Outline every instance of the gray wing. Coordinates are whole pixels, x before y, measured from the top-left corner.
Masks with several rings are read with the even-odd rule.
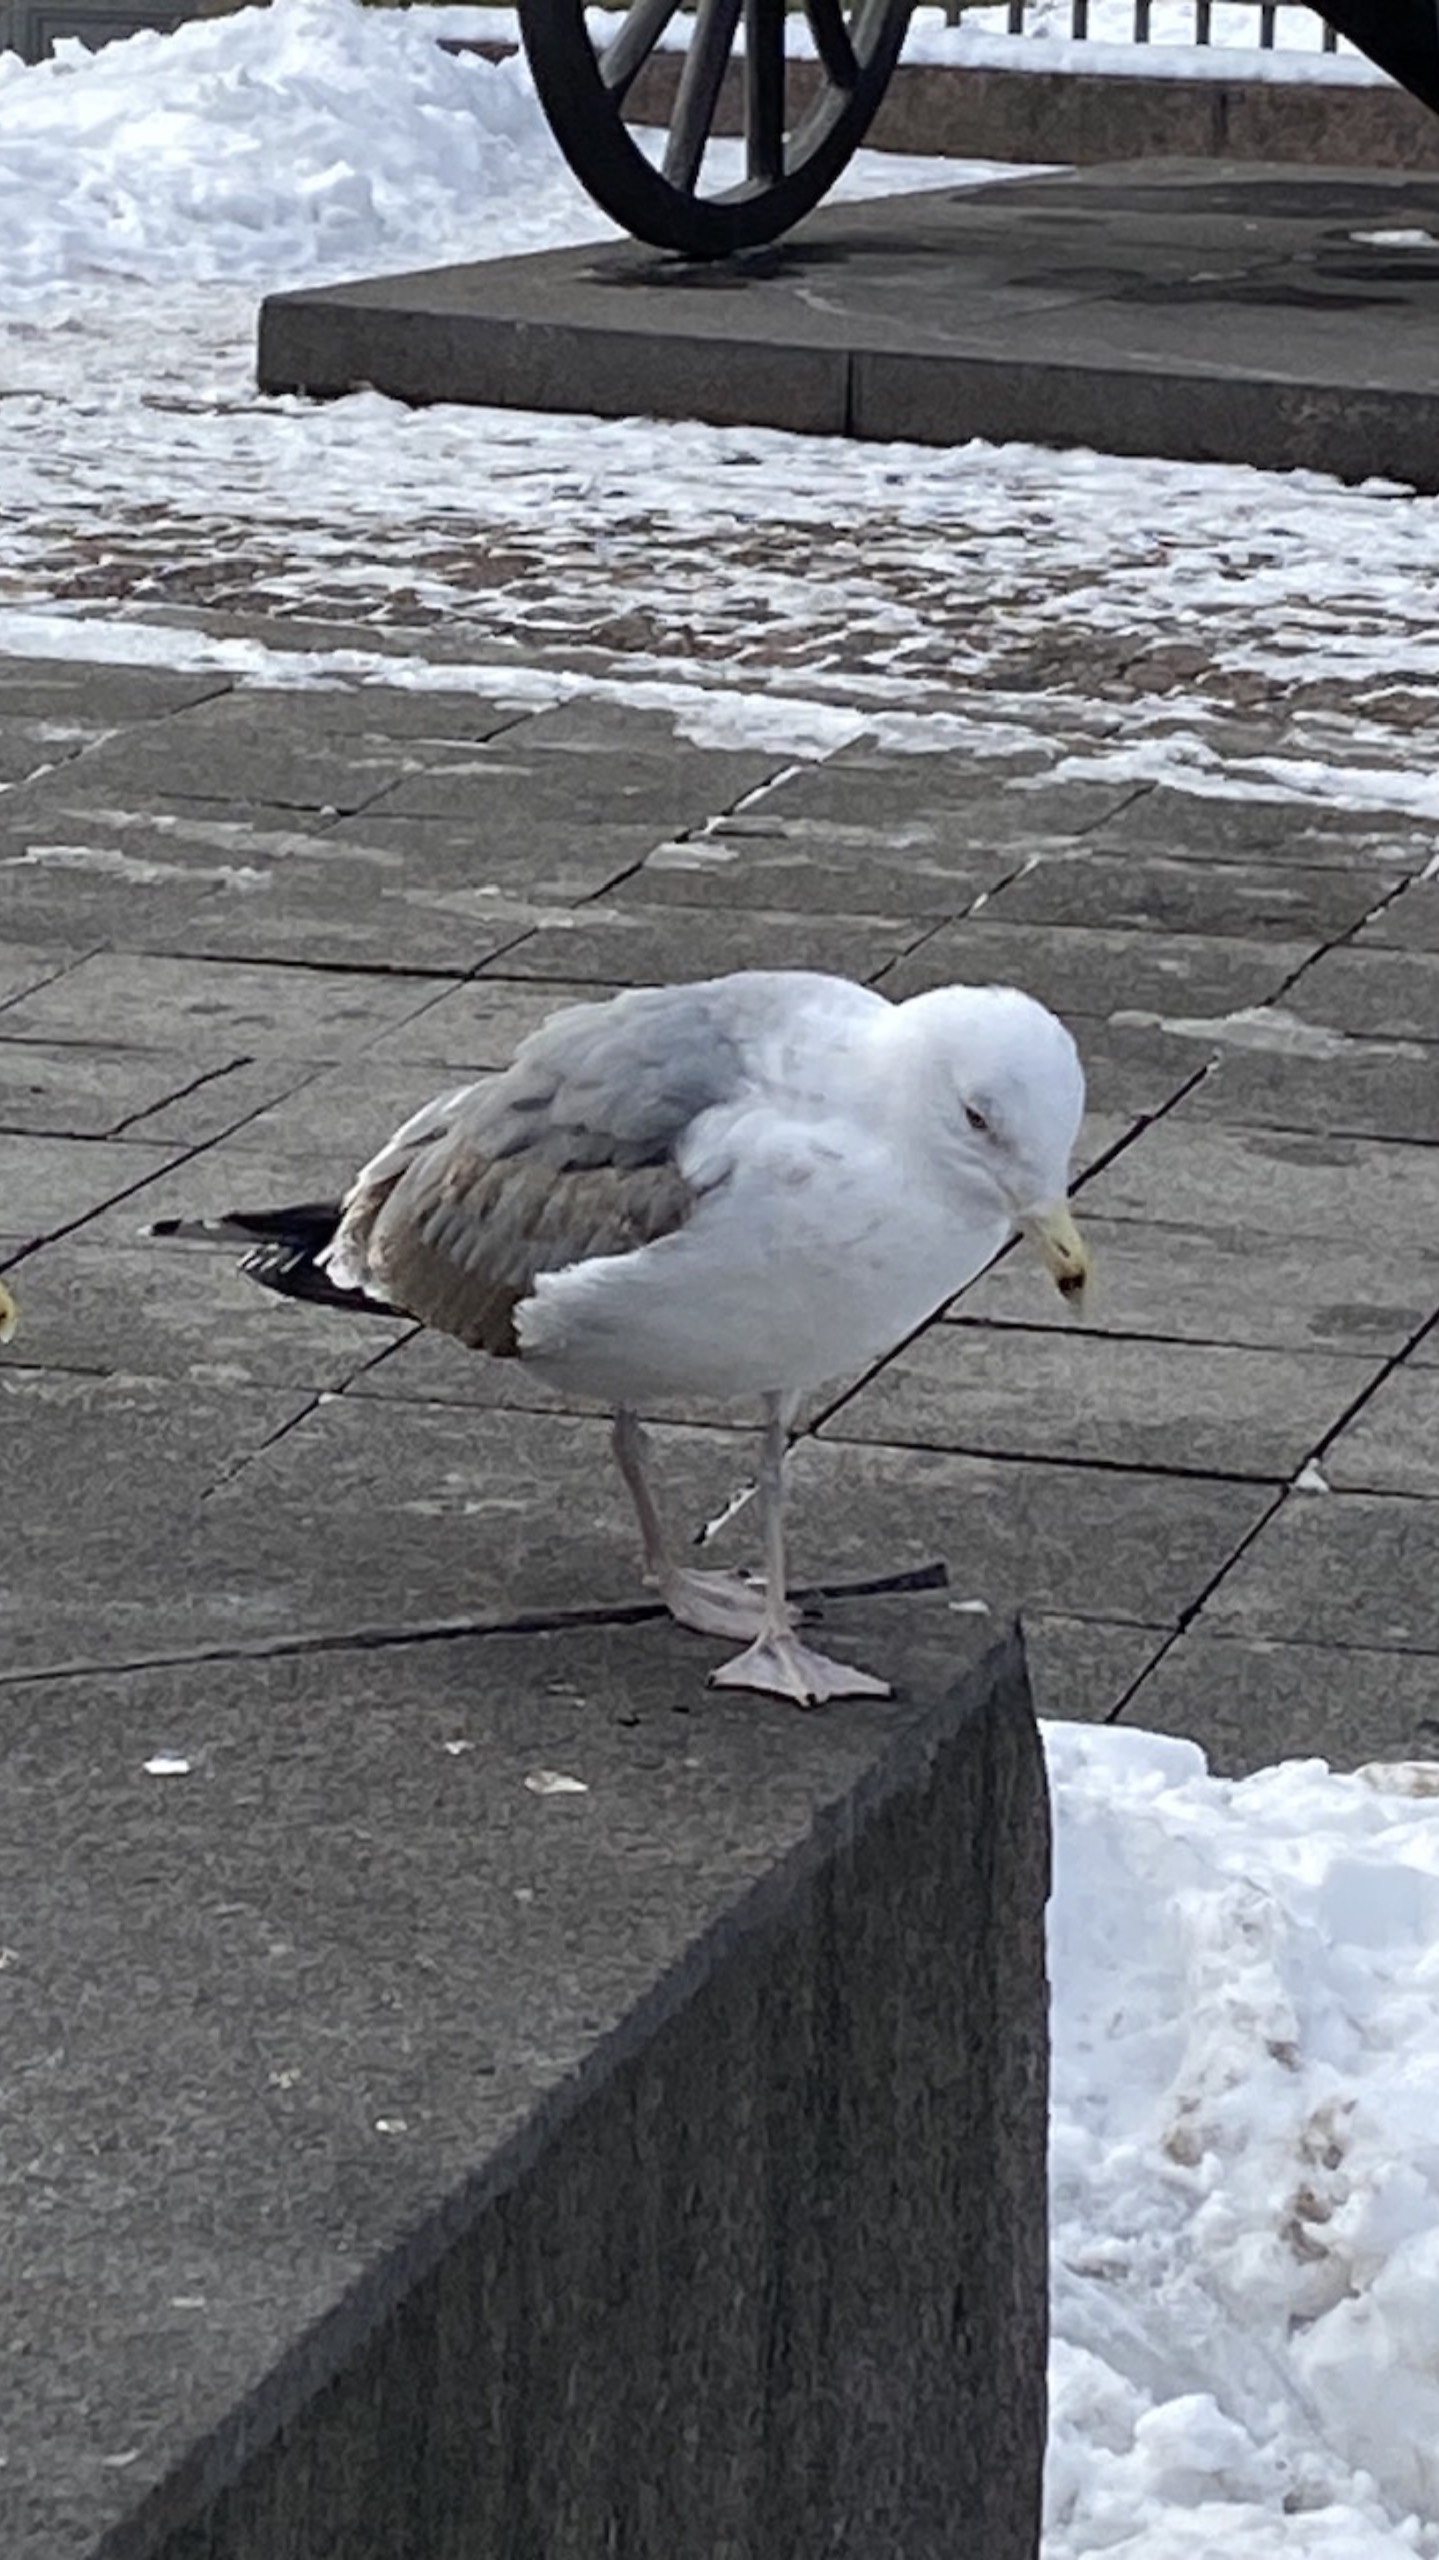
[[[635,990],[610,1001],[567,1008],[524,1042],[504,1074],[428,1103],[361,1172],[346,1199],[328,1265],[338,1282],[384,1296],[430,1326],[501,1357],[517,1353],[513,1313],[541,1273],[596,1256],[638,1249],[685,1224],[700,1195],[678,1172],[674,1151],[699,1114],[742,1093],[750,1079],[748,1042],[775,999],[746,1001],[744,978],[685,987]]]

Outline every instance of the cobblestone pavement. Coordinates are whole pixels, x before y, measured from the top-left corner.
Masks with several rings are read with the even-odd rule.
[[[1025,1614],[1041,1709],[1188,1732],[1232,1769],[1295,1753],[1439,1755],[1439,822],[1388,809],[1063,775],[1066,740],[1035,727],[1014,756],[895,752],[862,737],[819,760],[684,739],[668,713],[595,698],[542,709],[458,689],[236,689],[226,676],[12,659],[0,670],[0,1243],[25,1319],[1,1369],[8,1482],[24,1495],[6,1561],[0,1682],[133,1664],[284,1654],[316,1643],[630,1603],[637,1588],[630,1525],[602,1458],[603,1421],[406,1328],[277,1306],[219,1262],[167,1253],[136,1235],[151,1216],[330,1189],[397,1117],[445,1080],[499,1066],[521,1032],[571,995],[763,962],[836,968],[899,994],[954,977],[1013,978],[1061,1009],[1081,1040],[1092,1094],[1079,1200],[1102,1262],[1102,1300],[1088,1331],[1072,1332],[1026,1264],[1009,1258],[915,1340],[812,1416],[794,1455],[796,1563],[807,1576],[894,1573],[943,1558],[957,1604]],[[675,1412],[658,1435],[674,1497],[701,1519],[744,1479],[749,1451],[731,1421]]]

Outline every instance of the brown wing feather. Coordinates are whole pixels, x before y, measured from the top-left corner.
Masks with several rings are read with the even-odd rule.
[[[501,1357],[515,1355],[514,1312],[541,1274],[599,1256],[637,1250],[684,1225],[698,1198],[673,1163],[682,1136],[702,1112],[742,1090],[749,1072],[740,1042],[747,1023],[763,1030],[793,981],[742,978],[673,989],[636,989],[610,1000],[566,1009],[526,1040],[504,1074],[435,1100],[406,1123],[361,1173],[346,1198],[330,1261],[344,1284],[371,1290],[433,1327]]]
[[[369,1222],[368,1263],[384,1292],[425,1324],[500,1358],[518,1355],[513,1311],[531,1292],[538,1274],[594,1257],[636,1250],[683,1226],[698,1198],[669,1160],[641,1165],[602,1164],[557,1170],[550,1164],[523,1155],[489,1158],[459,1139],[419,1157],[404,1177],[388,1184]]]

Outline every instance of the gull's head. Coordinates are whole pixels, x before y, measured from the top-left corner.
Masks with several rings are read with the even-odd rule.
[[[1089,1254],[1068,1207],[1071,1161],[1084,1110],[1084,1075],[1073,1037],[1056,1016],[1034,999],[1012,988],[954,986],[912,997],[899,1007],[918,1084],[923,1092],[930,1139],[968,1190],[989,1188],[1010,1222],[1029,1236],[1071,1312],[1081,1314],[1091,1266]]]

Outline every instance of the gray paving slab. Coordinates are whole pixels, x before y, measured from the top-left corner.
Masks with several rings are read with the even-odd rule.
[[[209,801],[252,799],[277,807],[340,812],[360,808],[425,760],[453,758],[453,740],[429,741],[412,733],[360,726],[365,695],[351,696],[337,726],[331,726],[329,690],[246,688],[175,713],[162,723],[127,726],[88,753],[82,769],[86,789],[141,804],[152,793]],[[470,730],[477,742],[514,724],[522,712],[475,695]]]
[[[0,1131],[0,1186],[6,1232],[23,1238],[38,1238],[70,1225],[140,1187],[175,1161],[176,1149],[139,1142]]]
[[[1371,937],[1289,974],[1421,869],[1435,842],[1395,813],[1054,782],[1048,747],[1017,758],[856,750],[777,777],[768,754],[746,759],[676,738],[672,720],[581,700],[480,735],[467,696],[356,688],[282,715],[266,784],[304,790],[304,804],[198,798],[192,740],[209,720],[238,753],[254,701],[117,693],[108,723],[158,777],[154,790],[109,791],[90,745],[57,772],[0,795],[0,864],[38,843],[86,847],[119,859],[9,866],[48,927],[0,946],[0,1258],[21,1262],[22,1329],[0,1366],[1,1429],[26,1533],[8,1546],[0,1599],[0,1749],[65,1807],[64,1837],[120,1844],[114,1889],[166,1840],[200,1854],[144,1760],[168,1750],[221,1808],[226,1851],[269,1859],[272,1820],[312,1869],[355,1875],[348,1816],[366,1831],[364,1888],[336,1904],[376,1944],[374,1827],[356,1789],[390,1791],[401,1840],[385,1840],[382,1894],[432,1876],[405,1842],[435,1820],[472,1878],[486,1835],[454,1773],[479,1775],[492,1710],[544,1767],[669,1736],[762,1737],[746,1762],[804,1799],[816,1763],[768,1758],[770,1732],[847,1751],[888,1725],[726,1708],[703,1685],[718,1649],[654,1623],[488,1638],[493,1692],[460,1629],[647,1606],[601,1415],[557,1410],[508,1368],[422,1337],[279,1304],[225,1259],[146,1244],[146,1219],[328,1193],[431,1090],[500,1066],[559,1005],[745,963],[828,965],[890,990],[927,954],[937,975],[1016,976],[1070,1013],[1089,1066],[1081,1184],[1101,1293],[1091,1327],[1074,1334],[1041,1277],[1018,1255],[961,1300],[791,1456],[794,1567],[809,1585],[945,1562],[949,1588],[931,1599],[823,1603],[826,1638],[867,1656],[968,1660],[1020,1608],[1029,1627],[1036,1698],[1048,1715],[1128,1718],[1195,1733],[1222,1767],[1286,1751],[1431,1752],[1439,1655],[1430,1381],[1439,1375],[1439,1097],[1432,1035],[1386,1025],[1376,1038],[1309,1016],[1297,993],[1340,964],[1408,971],[1417,1008],[1430,885],[1417,880],[1376,917]],[[64,2273],[99,2305],[94,2338],[158,2341],[146,2362],[111,2356],[90,2424],[66,2401],[69,2368],[34,2367],[64,2458],[25,2473],[48,2519],[77,2483],[79,2517],[152,2475],[103,2469],[144,2397],[143,2462],[194,2403],[264,2369],[271,2330],[302,2317],[319,2259],[250,2232],[183,2266],[215,2208],[203,2150],[183,2155],[192,2028],[168,2079],[145,2001],[98,2006],[107,1976],[90,1961],[85,2020],[112,2118],[116,2071],[165,2093],[121,2128],[135,2257],[76,2249]],[[365,1988],[314,1972],[329,2023],[299,2061],[264,2040],[296,2015],[255,1990],[265,1899],[226,1980],[252,2027],[246,2123],[293,2155],[296,2205],[326,2256],[314,2301],[322,2311],[354,2267],[357,2235],[388,2229],[397,2136],[374,2129],[401,2092]],[[677,1532],[710,1516],[753,1472],[748,1417],[673,1407],[656,1425],[657,1466]],[[314,801],[322,777],[374,755],[393,777],[362,813]],[[104,2156],[91,2148],[71,2227],[114,2233]],[[84,724],[69,671],[16,722]],[[37,2326],[55,2288],[19,2283],[7,2334]],[[1336,1492],[1278,1496],[1315,1448]],[[744,1511],[714,1560],[753,1562],[757,1524]],[[198,2356],[184,2302],[222,2306]],[[463,2109],[426,2117],[425,2140],[463,2139]],[[120,1678],[115,1666],[186,1654],[177,1670]]]
[[[1412,881],[1365,924],[1358,938],[1360,948],[1378,944],[1429,952],[1439,951],[1439,880],[1430,878]]]
[[[0,788],[28,780],[33,774],[58,768],[92,742],[97,732],[62,720],[7,720],[0,736]]]
[[[1221,1571],[1266,1511],[1273,1497],[1263,1488],[1196,1478],[966,1456],[928,1450],[805,1440],[793,1453],[796,1552],[808,1574],[874,1571],[880,1554],[888,1571],[919,1566],[931,1552],[947,1557],[957,1599],[981,1599],[1000,1614],[1017,1598],[1024,1611],[1148,1626],[1173,1623]]]
[[[1428,414],[1436,386],[1431,308],[1439,285],[1421,263],[1399,269],[1363,236],[1437,218],[1428,177],[1356,172],[1337,215],[1333,173],[1178,161],[1073,171],[981,190],[953,190],[822,210],[759,266],[687,270],[628,243],[381,278],[270,297],[260,313],[259,379],[266,390],[340,391],[368,381],[396,396],[768,424],[822,433],[954,443],[976,436],[1330,471],[1434,485]]]
[[[212,1217],[233,1208],[330,1198],[349,1167],[325,1146],[283,1153],[278,1147],[249,1144],[249,1122],[243,1122],[238,1129],[196,1151],[168,1148],[162,1166],[148,1174],[143,1189],[98,1209],[84,1221],[84,1241],[129,1246],[149,1222],[174,1215]],[[170,1245],[161,1258],[170,1264],[172,1286],[206,1296],[227,1288],[226,1273],[233,1267],[228,1257],[210,1250]]]
[[[241,1129],[264,1107],[302,1088],[307,1079],[321,1072],[315,1061],[288,1057],[283,1050],[218,1062],[212,1050],[198,1054],[178,1050],[175,1057],[180,1076],[174,1098],[155,1107],[127,1133],[155,1143],[168,1142],[185,1149],[202,1148]]]
[[[191,1067],[169,1050],[143,1051],[110,1047],[0,1040],[0,1130],[108,1139],[154,1112],[192,1080]]]
[[[328,680],[323,688],[303,687],[303,708],[296,712],[294,689],[247,687],[235,697],[239,705],[259,703],[275,710],[282,723],[299,719],[307,728],[313,721],[328,738],[383,738],[420,746],[471,745],[503,734],[529,721],[532,715],[523,700],[508,702],[472,688],[448,688],[431,683],[390,685],[382,682]],[[323,646],[325,626],[313,626],[300,645]],[[270,620],[263,629],[274,645],[281,645],[281,634]]]
[[[617,1478],[611,1483],[607,1425],[565,1417],[315,1401],[308,1392],[29,1372],[6,1365],[6,1445],[41,1517],[7,1575],[4,1658],[17,1670],[87,1660],[113,1664],[186,1650],[460,1622],[502,1624],[522,1611],[605,1607],[643,1601],[635,1534]],[[666,1455],[679,1517],[699,1521],[733,1490],[737,1452],[731,1432],[687,1431]],[[192,1291],[192,1307],[223,1308],[225,1290],[177,1248],[176,1294]],[[718,1654],[697,1638],[696,1688]],[[316,1486],[324,1486],[324,1538],[315,1542]]]
[[[572,1416],[333,1398],[307,1411],[234,1386],[217,1433],[211,1388],[7,1372],[8,1441],[46,1528],[19,1553],[8,1591],[10,1660],[34,1667],[86,1658],[115,1663],[171,1649],[453,1621],[500,1623],[518,1611],[628,1604],[640,1597],[634,1527],[609,1463],[606,1425]],[[879,1447],[804,1444],[793,1458],[795,1568],[803,1580],[871,1578],[953,1557],[956,1592],[1002,1614],[1018,1593],[1028,1607],[1149,1624],[1173,1622],[1219,1570],[1264,1507],[1258,1489],[1102,1471],[1020,1466]],[[735,1431],[657,1427],[659,1479],[677,1525],[709,1518],[747,1476],[754,1451]],[[321,1546],[306,1534],[321,1485],[326,1509]],[[78,1470],[90,1472],[83,1505],[66,1492]],[[741,1554],[754,1533],[749,1519],[726,1542]],[[696,1638],[699,1667],[717,1657]],[[112,1488],[135,1477],[123,1506]]]
[[[353,1061],[334,1068],[311,1071],[304,1082],[255,1113],[234,1136],[233,1146],[259,1159],[313,1153],[331,1158],[338,1178],[376,1151],[379,1143],[431,1095],[482,1075],[465,1059],[447,1060],[442,1068],[418,1065],[378,1051],[367,1055],[360,1072]]]
[[[1081,1015],[1071,1008],[1065,1015],[1078,1042],[1085,1071],[1087,1098],[1093,1110],[1132,1119],[1161,1113],[1207,1073],[1216,1048],[1212,1039],[1199,1040],[1168,1029],[1155,1017]]]
[[[307,841],[304,820],[317,829],[324,823],[318,811],[298,812],[245,800],[180,801],[136,795],[133,805],[116,804],[103,789],[92,794],[83,762],[0,798],[0,886],[13,930],[31,939],[132,948],[162,948],[199,906],[216,895],[243,901],[267,889],[276,864]]]
[[[1434,1042],[1439,1039],[1439,951],[1350,947],[1321,953],[1294,986],[1287,1000],[1303,1018],[1356,1034]]]
[[[47,659],[7,657],[0,661],[0,724],[45,720],[96,732],[144,720],[160,719],[232,691],[232,679],[222,672],[185,672],[120,663],[96,663],[74,658]]]
[[[349,1053],[378,1031],[412,1016],[443,991],[441,980],[384,971],[314,970],[120,953],[100,953],[11,1003],[0,1018],[3,1035],[28,1040],[90,1040],[97,1036],[115,1044],[151,1048],[159,1037],[224,1063],[240,1048],[252,1053],[274,1048],[322,1061]]]
[[[954,2500],[986,2516],[986,2549],[1019,2560],[1027,2543],[975,2479],[998,2445],[1028,2533],[1039,2489],[1041,2352],[1026,2383],[1013,2317],[990,2324],[988,2287],[1042,2323],[1044,1832],[1034,1736],[995,1672],[963,1684],[994,1632],[938,1609],[867,1602],[833,1636],[892,1661],[901,1697],[837,1720],[720,1698],[696,1717],[684,1642],[655,1624],[0,1688],[8,1875],[6,2117],[25,2244],[0,2271],[10,2371],[8,2560],[52,2560],[114,2544],[145,2560],[203,2537],[213,2550],[301,2548],[333,2535],[369,2560],[484,2528],[485,2547],[510,2548],[524,2444],[549,2442],[517,2504],[573,2560],[590,2544],[564,2518],[633,2512],[633,2446],[649,2425],[683,2442],[682,2410],[706,2401],[705,2455],[643,2466],[660,2514],[625,2531],[636,2554],[693,2548],[701,2511],[747,2550],[776,2518],[799,2560],[878,2547],[919,2560]],[[817,2437],[812,2375],[853,2321],[856,2356],[905,2373],[903,2425],[846,2412]],[[785,2282],[787,2355],[776,2372],[766,2265]],[[1014,2181],[976,2174],[1002,2120]],[[847,1937],[852,1922],[877,1958],[864,1991]],[[954,2265],[967,2269],[964,2336],[952,2322]],[[956,2429],[971,2368],[984,2408]],[[774,2404],[775,2442],[756,2445],[756,2410]],[[950,2073],[973,2094],[957,2109],[937,2102]],[[536,1792],[541,1771],[572,1778],[570,1794]]]
[[[435,1001],[378,1037],[372,1044],[374,1059],[414,1061],[417,1077],[431,1071],[440,1073],[454,1061],[475,1071],[504,1068],[520,1041],[563,1007],[601,1000],[620,991],[616,981],[567,980],[562,977],[530,983],[497,977],[481,977],[441,994]]]
[[[1439,1497],[1439,1368],[1404,1361],[1379,1386],[1376,1393],[1323,1454],[1323,1473],[1336,1491],[1389,1490],[1405,1494]]]
[[[1300,1493],[1289,1495],[1223,1580],[1193,1623],[1198,1635],[1224,1634],[1314,1645],[1439,1654],[1439,1505],[1423,1498],[1361,1493]]]
[[[1185,1099],[1185,1119],[1208,1118],[1235,1126],[1261,1126],[1432,1143],[1439,1139],[1439,1081],[1431,1048],[1417,1040],[1339,1038],[1327,1048],[1308,1045],[1247,1046],[1222,1033],[1211,1050],[1213,1068]]]
[[[1439,1240],[1388,1244],[1380,1255],[1364,1234],[1332,1236],[1318,1255],[1312,1239],[1270,1230],[1092,1216],[1081,1193],[1084,1232],[1096,1256],[1096,1277],[1084,1318],[1086,1330],[1191,1343],[1220,1343],[1391,1357],[1403,1351],[1439,1301]],[[1015,1248],[953,1304],[952,1319],[961,1324],[1041,1328],[1072,1341],[1072,1322],[1023,1249]]]
[[[279,860],[295,844],[337,825],[335,812],[266,803],[251,791],[202,799],[159,790],[129,800],[104,789],[88,759],[38,777],[0,797],[0,839],[11,887],[19,887],[36,851],[56,870],[71,874],[70,887],[83,886],[86,855],[138,888],[144,886],[147,865],[162,877],[180,871],[199,873],[202,885],[242,884],[253,863]]]
[[[0,941],[0,1015],[30,991],[61,975],[85,954],[84,942],[77,948],[61,946],[38,946],[8,939]],[[11,1025],[5,1021],[2,1028],[8,1036]]]
[[[1200,859],[1100,852],[1082,841],[1078,845],[1038,856],[995,893],[985,912],[996,921],[1143,930],[1182,935],[1333,939],[1361,925],[1384,893],[1371,863],[1321,866],[1236,861],[1219,866]]]
[[[593,980],[605,984],[646,984],[719,974],[752,967],[814,968],[862,978],[874,975],[907,950],[924,928],[904,917],[723,910],[703,913],[663,906],[655,909],[606,901],[568,912],[541,912],[528,936],[486,966],[480,974],[515,979]]]
[[[1261,786],[1230,790],[1184,790],[1171,784],[1133,789],[1123,805],[1093,830],[1095,850],[1131,847],[1167,857],[1186,856],[1220,864],[1261,862],[1347,868],[1369,862],[1386,885],[1425,868],[1439,842],[1439,830],[1408,813],[1383,806],[1344,805],[1265,792]]]
[[[1140,1682],[1120,1722],[1184,1735],[1198,1742],[1218,1774],[1241,1776],[1285,1759],[1322,1758],[1341,1771],[1383,1761],[1433,1760],[1439,1752],[1439,1663],[1434,1656],[1369,1649],[1347,1644],[1254,1642],[1189,1632],[1179,1638]]]
[[[395,877],[423,882],[434,890],[569,905],[602,892],[644,863],[656,839],[656,824],[613,824],[594,814],[577,829],[572,805],[543,812],[495,793],[471,795],[453,814],[406,817],[388,814],[388,801],[326,828],[325,847],[338,858],[357,855],[388,866]]]
[[[1060,1721],[1105,1722],[1115,1718],[1131,1688],[1172,1640],[1172,1629],[1105,1622],[1026,1609],[1023,1620],[1024,1641],[1036,1703],[1044,1717]]]
[[[63,1662],[145,1659],[200,1640],[222,1645],[243,1634],[257,1615],[257,1602],[215,1537],[209,1488],[306,1408],[307,1393],[27,1371],[7,1363],[0,1373],[7,1467],[27,1491],[25,1533],[9,1555],[0,1598],[0,1654],[6,1673]]]
[[[1086,1204],[1106,1216],[1180,1224],[1218,1222],[1313,1240],[1317,1261],[1338,1226],[1346,1241],[1383,1238],[1396,1230],[1404,1241],[1431,1234],[1439,1217],[1439,1153],[1429,1147],[1350,1137],[1327,1138],[1260,1127],[1231,1128],[1191,1115],[1186,1099],[1095,1175],[1086,1189]]]
[[[393,878],[378,873],[373,859],[356,860],[323,846],[309,858],[295,857],[242,898],[211,893],[162,937],[166,952],[204,959],[334,968],[378,966],[445,976],[495,960],[530,934],[538,911],[524,901],[471,889],[446,890],[428,882],[422,857]]]
[[[29,1256],[18,1282],[24,1293],[24,1323],[6,1373],[70,1371],[226,1389],[232,1386],[337,1391],[410,1329],[405,1323],[283,1304],[209,1255],[165,1253],[135,1233],[151,1203],[136,1202],[127,1233],[121,1218],[103,1235],[88,1227]],[[254,1167],[254,1198],[270,1195],[259,1160]]]
[[[1202,1343],[1079,1336],[1067,1340],[1042,1331],[951,1326],[932,1327],[894,1356],[822,1425],[823,1438],[1095,1462],[1132,1468],[1286,1481],[1381,1374],[1377,1359]]]
[[[946,983],[984,981],[1019,984],[1064,1015],[1107,1015],[1117,1011],[1149,1008],[1211,1014],[1267,1001],[1285,987],[1318,947],[1314,942],[1111,929],[1100,927],[1007,923],[983,914],[935,931],[885,976],[885,991],[898,997]]]
[[[834,911],[934,918],[954,917],[1009,876],[1017,856],[1017,846],[929,846],[917,828],[918,842],[906,841],[907,830],[899,826],[886,833],[819,819],[794,822],[781,833],[767,833],[759,817],[728,822],[648,851],[641,865],[615,885],[620,902],[700,908],[759,908],[826,914]]]
[[[1146,787],[1131,780],[1053,783],[1048,777],[1055,757],[1035,744],[1031,730],[1007,753],[888,753],[865,741],[779,774],[744,812],[745,824],[813,827],[823,825],[868,829],[902,849],[957,853],[1054,837],[1071,838],[1117,823]],[[990,707],[977,704],[976,721]]]
[[[713,816],[768,781],[784,761],[776,751],[703,747],[677,733],[673,720],[616,707],[600,722],[583,707],[563,706],[527,719],[488,747],[433,748],[388,787],[374,809],[377,817],[463,818],[486,836],[512,834],[525,820],[561,822],[571,831],[579,794],[593,824],[647,830],[654,838]]]

